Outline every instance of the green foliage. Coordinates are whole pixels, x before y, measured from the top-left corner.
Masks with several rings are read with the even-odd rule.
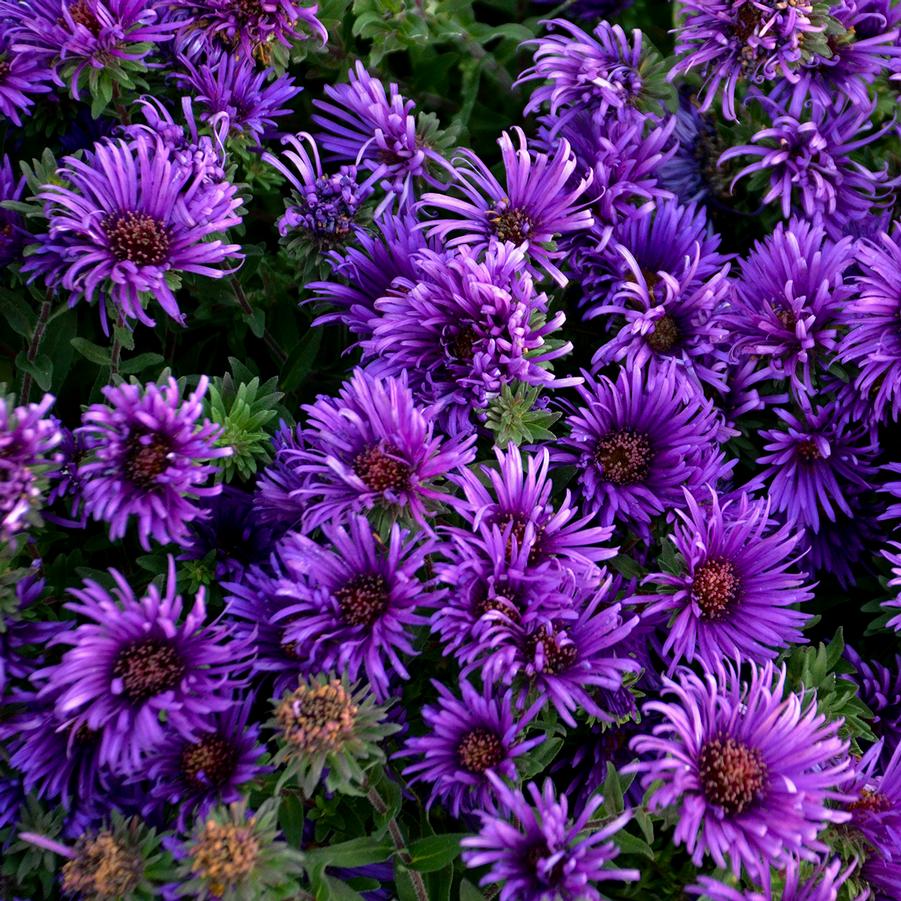
[[[495,435],[495,443],[501,447],[506,447],[511,443],[517,445],[544,440],[553,440],[555,434],[549,429],[560,417],[561,413],[536,407],[541,388],[533,387],[519,382],[514,388],[508,385],[504,386],[502,393],[490,403],[485,424]]]

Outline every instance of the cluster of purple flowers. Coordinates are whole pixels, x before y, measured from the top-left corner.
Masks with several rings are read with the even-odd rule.
[[[715,901],[901,898],[901,656],[872,659],[858,651],[901,634],[901,465],[894,450],[901,407],[901,238],[897,121],[884,110],[901,80],[901,5],[888,0],[680,0],[670,66],[640,30],[551,19],[523,48],[533,59],[516,80],[531,125],[501,131],[494,156],[454,145],[458,135],[359,62],[311,103],[304,130],[278,135],[302,88],[286,68],[306,36],[328,39],[315,7],[288,0],[0,0],[0,115],[17,129],[44,104],[82,100],[119,118],[116,126],[17,178],[7,156],[0,169],[0,259],[22,295],[46,298],[26,354],[21,399],[0,395],[0,853],[38,847],[61,856],[60,891],[78,897],[359,897],[429,897],[430,852],[448,869],[446,890],[516,901],[606,901],[609,897],[700,897]],[[312,329],[337,335],[353,361],[345,376],[285,411],[255,374],[217,379],[166,370],[139,380],[121,356],[147,334],[211,328],[222,295],[275,354],[286,392],[299,383],[307,345],[282,349],[243,291],[241,265],[259,252],[244,237],[258,192],[278,198],[268,223],[275,286],[299,280]],[[51,414],[53,395],[29,403],[52,309],[96,307],[113,349],[70,340],[104,370],[92,394]],[[66,555],[65,541],[110,552],[100,568]],[[846,621],[859,650],[823,630]],[[158,74],[167,95],[136,95]]]

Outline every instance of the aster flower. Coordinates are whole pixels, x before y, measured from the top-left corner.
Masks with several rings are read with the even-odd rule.
[[[741,265],[726,319],[732,338],[732,357],[738,359],[749,357],[762,361],[768,377],[778,380],[787,379],[796,394],[815,395],[814,376],[822,374],[838,345],[838,319],[854,294],[854,287],[846,273],[856,256],[855,244],[849,237],[836,242],[828,238],[822,225],[793,217],[787,224],[778,223],[770,235],[757,243]]]
[[[875,855],[890,859],[901,853],[901,746],[883,752],[884,741],[880,740],[873,745],[853,767],[853,777],[843,790],[852,799],[845,805],[852,817],[844,827],[861,835]]]
[[[869,170],[850,156],[853,152],[876,141],[894,128],[892,122],[873,132],[871,119],[876,103],[875,98],[868,108],[846,103],[838,107],[814,103],[808,107],[803,120],[787,114],[776,105],[768,104],[773,126],[757,131],[751,138],[752,143],[730,147],[720,157],[720,164],[737,157],[750,156],[759,159],[741,169],[733,180],[733,185],[742,178],[759,172],[767,189],[762,199],[765,204],[778,202],[784,219],[800,208],[808,219],[818,215],[825,218],[833,231],[856,219],[865,217],[872,208],[889,205],[896,179],[889,179],[887,165],[879,170]]]
[[[898,289],[897,274],[901,265],[901,223],[890,234],[883,233],[873,240],[858,242],[855,251],[855,260],[862,271],[857,283],[859,293],[844,306],[840,320],[850,328],[838,345],[841,362],[857,366],[857,374],[853,383],[856,391],[863,396],[870,415],[878,423],[890,418],[896,422],[901,412],[901,335],[895,325],[901,316],[901,293]]]
[[[254,500],[254,516],[262,523],[270,526],[278,532],[299,527],[306,499],[296,490],[304,487],[303,477],[295,472],[287,457],[291,452],[304,448],[302,425],[291,427],[282,420],[272,440],[273,460],[259,473]]]
[[[86,580],[82,588],[70,590],[76,599],[65,607],[86,620],[59,634],[54,642],[70,646],[58,664],[38,671],[34,677],[42,686],[38,697],[54,704],[56,714],[77,730],[82,728],[100,733],[98,761],[115,769],[135,770],[143,754],[161,746],[168,729],[192,739],[206,716],[231,706],[229,691],[240,684],[240,672],[247,654],[247,644],[230,639],[224,627],[207,625],[203,590],[197,594],[192,609],[185,614],[182,598],[176,594],[175,566],[171,556],[164,593],[152,583],[140,598],[120,573],[110,570],[114,585],[112,593],[93,580]]]
[[[79,467],[86,513],[96,520],[108,522],[112,540],[123,537],[132,518],[136,519],[141,546],[148,550],[150,537],[160,543],[190,544],[188,524],[204,514],[194,500],[217,495],[222,485],[204,486],[217,469],[210,461],[229,455],[232,449],[214,446],[220,430],[207,420],[198,423],[203,413],[202,399],[208,383],[204,375],[195,390],[183,401],[181,388],[172,377],[163,386],[126,384],[102,388],[107,404],[93,404],[83,415],[84,425],[76,432],[84,437],[89,456]]]
[[[307,419],[303,435],[306,447],[284,452],[284,460],[305,485],[296,492],[309,501],[302,518],[307,531],[327,521],[341,519],[354,512],[384,507],[423,523],[428,508],[447,497],[434,483],[440,478],[472,461],[474,435],[447,441],[436,435],[432,416],[417,407],[404,378],[377,378],[357,369],[340,390],[337,400],[321,395],[314,404],[303,406]]]
[[[704,496],[695,497],[685,491],[686,510],[676,511],[679,518],[670,539],[679,557],[675,572],[651,572],[644,581],[667,593],[659,598],[649,597],[648,615],[668,614],[670,618],[662,651],[673,669],[678,662],[699,659],[710,669],[720,660],[739,657],[759,662],[775,657],[782,648],[806,642],[800,631],[811,617],[793,608],[814,598],[809,584],[805,584],[805,574],[797,569],[800,533],[770,520],[768,501],[751,499],[745,492],[724,503],[712,489],[707,507]]]
[[[17,127],[22,127],[22,115],[29,116],[35,102],[30,95],[47,93],[52,89],[48,83],[53,75],[45,59],[28,51],[18,52],[12,46],[13,40],[8,19],[8,10],[0,7],[0,21],[4,24],[3,32],[0,36],[0,115]]]
[[[312,119],[323,130],[316,135],[317,141],[331,154],[334,160],[354,164],[377,174],[387,195],[382,209],[396,196],[402,206],[413,198],[415,179],[422,179],[431,184],[437,184],[429,169],[447,166],[437,149],[442,139],[433,120],[420,114],[414,116],[415,102],[401,95],[396,84],[390,83],[386,92],[384,84],[371,76],[360,61],[349,71],[347,84],[327,85],[324,90],[327,100],[313,100],[317,112]]]
[[[220,279],[236,270],[218,268],[219,263],[240,259],[240,247],[212,237],[241,222],[236,212],[241,202],[234,186],[227,182],[204,184],[174,162],[165,145],[145,139],[100,143],[82,160],[67,156],[57,174],[61,183],[46,184],[38,193],[49,220],[48,234],[39,236],[39,250],[24,265],[22,271],[42,276],[49,286],[59,285],[71,294],[69,302],[74,305],[81,297],[90,302],[109,296],[119,315],[153,326],[154,322],[144,307],[153,298],[168,316],[183,324],[184,320],[173,291],[171,277],[183,271]]]
[[[318,251],[328,250],[340,246],[351,236],[362,205],[371,193],[375,175],[362,183],[357,182],[357,169],[353,166],[342,166],[338,173],[330,175],[324,173],[315,141],[311,135],[302,132],[295,136],[285,136],[281,143],[291,147],[282,154],[292,168],[273,155],[267,152],[262,155],[262,159],[283,175],[293,188],[292,196],[278,222],[279,235],[291,238],[291,247],[310,243]]]
[[[552,453],[553,462],[577,466],[577,480],[583,499],[583,509],[595,511],[604,525],[622,521],[645,530],[653,517],[682,505],[684,487],[695,494],[704,484],[714,484],[729,473],[732,464],[726,462],[720,445],[727,430],[711,402],[705,399],[698,389],[678,373],[673,362],[661,366],[649,361],[645,368],[621,369],[615,383],[605,376],[576,388],[584,404],[568,417],[569,434]]]
[[[553,337],[566,320],[563,312],[550,313],[547,295],[536,290],[523,248],[508,242],[492,244],[481,256],[463,246],[452,257],[423,249],[417,260],[418,278],[415,283],[399,277],[376,303],[376,316],[371,322],[373,336],[362,344],[373,371],[398,377],[406,374],[413,391],[437,416],[450,435],[472,430],[473,411],[483,421],[490,401],[499,396],[505,385],[517,384],[566,386],[579,379],[554,379],[551,363],[572,350],[572,344]]]
[[[817,837],[828,824],[845,822],[850,815],[826,805],[841,796],[836,789],[848,779],[848,743],[837,737],[841,721],[830,722],[817,709],[816,702],[785,691],[786,673],[769,662],[761,667],[750,662],[746,680],[734,665],[718,663],[717,669],[699,675],[682,669],[674,681],[664,677],[663,695],[673,696],[674,701],[651,701],[644,705],[645,712],[660,714],[664,722],[632,740],[632,748],[647,759],[635,764],[645,786],[658,783],[649,800],[652,811],[672,807],[678,812],[673,839],[676,845],[684,845],[697,866],[709,854],[719,868],[729,867],[736,877],[744,866],[753,877],[794,855],[813,860],[828,848]]]
[[[421,715],[430,731],[425,735],[408,739],[399,756],[414,756],[417,760],[403,770],[411,782],[424,781],[432,783],[428,806],[440,799],[455,817],[465,812],[494,809],[495,792],[488,774],[515,781],[517,777],[516,759],[544,741],[544,735],[525,740],[523,732],[539,711],[542,703],[535,704],[518,718],[514,716],[512,693],[496,694],[487,685],[480,693],[469,681],[461,680],[459,698],[441,683],[431,680],[438,694],[437,706],[426,705]]]
[[[258,763],[264,751],[259,742],[259,726],[247,723],[253,699],[249,694],[243,701],[235,701],[199,725],[192,739],[171,734],[159,749],[155,750],[141,776],[149,781],[150,787],[144,813],[148,816],[166,802],[178,810],[177,822],[181,830],[192,816],[204,817],[216,803],[226,804],[241,801],[241,789],[268,769]]]
[[[245,135],[256,144],[266,132],[275,127],[275,119],[292,113],[286,106],[303,88],[294,85],[294,79],[287,75],[276,76],[274,70],[267,68],[259,69],[247,57],[236,57],[222,49],[209,54],[203,61],[196,64],[184,58],[180,61],[182,71],[175,76],[181,87],[189,89],[199,106],[204,110],[203,118],[211,122],[224,115],[232,132]]]
[[[4,3],[2,9],[14,22],[13,50],[35,56],[51,67],[57,81],[63,76],[69,79],[71,96],[78,100],[83,89],[96,92],[101,76],[109,85],[117,79],[129,86],[135,72],[146,70],[146,59],[158,44],[171,40],[178,24],[165,21],[157,5],[150,0],[18,0]]]
[[[472,868],[488,866],[490,871],[479,881],[481,885],[500,883],[499,901],[545,901],[550,898],[566,901],[602,901],[605,897],[598,886],[607,880],[635,881],[640,877],[638,871],[610,867],[619,852],[612,839],[629,820],[630,814],[623,814],[600,828],[586,830],[587,824],[604,799],[598,795],[571,816],[566,795],[557,797],[552,781],[548,778],[541,789],[533,782],[526,787],[528,797],[518,790],[512,789],[493,773],[489,777],[502,806],[503,813],[480,811],[481,827],[479,834],[462,839],[464,864]]]
[[[799,525],[818,533],[823,520],[836,521],[839,515],[854,516],[850,501],[856,491],[865,490],[876,471],[873,460],[878,448],[868,431],[852,422],[832,401],[820,406],[800,408],[797,415],[782,407],[775,411],[785,427],[761,431],[765,453],[757,459],[761,469],[753,484],[767,483],[774,512],[785,514]]]
[[[415,610],[440,603],[443,594],[418,578],[430,549],[430,542],[420,540],[395,524],[384,542],[377,540],[365,516],[352,517],[347,529],[333,524],[321,527],[329,546],[321,545],[297,533],[289,533],[275,550],[281,567],[275,586],[276,597],[286,602],[273,616],[273,622],[284,624],[284,636],[306,659],[306,672],[326,671],[345,672],[352,681],[364,672],[379,702],[388,697],[391,674],[407,680],[410,676],[400,656],[415,657],[411,628],[429,622]]]
[[[574,109],[585,109],[606,116],[608,111],[641,105],[660,108],[662,99],[669,93],[663,77],[663,67],[658,55],[644,46],[642,32],[636,29],[628,36],[621,27],[602,20],[589,35],[577,26],[563,19],[554,19],[544,23],[549,33],[525,44],[534,46],[534,65],[523,72],[515,85],[521,85],[533,81],[543,82],[533,92],[523,114],[537,111],[547,103],[551,117],[558,117],[562,123]]]
[[[874,715],[868,723],[876,736],[884,740],[884,749],[892,749],[901,744],[901,655],[896,654],[893,661],[865,660],[851,646],[846,646],[844,654],[857,673],[843,677],[855,682],[858,687],[858,697]]]
[[[422,196],[421,208],[437,210],[442,218],[426,223],[427,233],[452,247],[467,244],[478,250],[495,242],[522,245],[535,266],[545,271],[561,285],[566,284],[566,278],[555,263],[564,254],[546,247],[555,237],[590,227],[593,221],[591,214],[584,206],[585,193],[591,182],[591,173],[579,174],[580,165],[567,140],[560,138],[553,154],[531,151],[522,130],[515,126],[516,147],[509,133],[504,132],[498,141],[505,173],[505,184],[500,183],[478,156],[464,148],[455,162],[456,179],[453,186],[461,197],[450,194],[427,193]]]
[[[5,267],[18,259],[27,239],[27,233],[23,227],[24,223],[23,217],[18,213],[0,206],[0,267]],[[0,164],[0,201],[20,201],[25,185],[25,177],[16,179],[8,156],[4,155]],[[2,103],[2,76],[0,76],[0,104]]]
[[[280,732],[280,747],[274,762],[285,766],[285,777],[295,777],[306,797],[312,796],[324,773],[326,789],[358,795],[365,781],[365,771],[385,760],[384,752],[377,746],[380,741],[400,728],[395,724],[383,722],[386,714],[385,708],[376,706],[367,686],[349,685],[346,678],[337,679],[319,675],[310,680],[301,680],[298,686],[275,702],[275,717],[271,725]]]

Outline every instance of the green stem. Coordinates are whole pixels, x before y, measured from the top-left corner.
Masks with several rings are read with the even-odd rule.
[[[125,327],[125,321],[124,314],[120,313],[116,322],[110,356],[110,383],[114,382],[116,377],[119,376],[119,368],[121,360],[122,344],[120,336],[120,330]]]
[[[263,340],[267,347],[276,359],[280,367],[288,360],[288,355],[283,349],[268,329],[264,329]],[[245,315],[249,317],[253,316],[254,311],[252,306],[249,301],[243,288],[237,280],[231,279],[230,282],[234,296],[238,304]]]
[[[408,867],[412,860],[402,833],[395,818],[391,817],[388,821],[388,830],[400,861]],[[421,874],[415,870],[409,869],[408,874],[418,901],[429,901],[428,894]],[[376,788],[370,785],[367,796],[371,804],[380,815],[388,814],[388,806]]]
[[[26,356],[28,363],[34,363],[37,357],[41,343],[45,334],[51,311],[51,304],[49,296],[43,301]],[[25,372],[23,376],[20,402],[24,405],[29,401],[33,379],[30,372]]]

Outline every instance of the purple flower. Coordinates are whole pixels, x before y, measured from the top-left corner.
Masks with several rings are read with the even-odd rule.
[[[321,529],[331,546],[323,546],[300,534],[290,533],[280,543],[276,552],[282,568],[274,587],[277,598],[285,604],[272,616],[274,622],[283,624],[285,641],[291,644],[309,672],[343,672],[354,682],[363,671],[380,703],[389,697],[391,674],[407,680],[410,676],[400,656],[413,657],[418,653],[412,643],[411,628],[429,622],[415,610],[439,603],[443,594],[418,578],[431,544],[415,538],[395,524],[385,542],[378,541],[365,517],[357,516],[350,519],[347,529],[337,525],[326,525]]]
[[[499,901],[546,901],[551,898],[567,901],[604,901],[598,884],[609,880],[634,881],[640,877],[637,870],[616,869],[609,866],[619,853],[613,839],[631,816],[627,812],[600,828],[586,829],[588,822],[603,800],[598,794],[570,817],[567,795],[557,797],[551,780],[547,778],[541,791],[533,782],[526,787],[531,803],[521,791],[510,788],[492,773],[489,777],[500,800],[502,814],[482,810],[480,834],[462,839],[464,864],[472,868],[487,866],[490,870],[480,881],[481,885],[500,883]]]
[[[843,677],[853,681],[858,687],[858,696],[873,714],[873,718],[869,722],[870,727],[878,737],[884,739],[884,748],[891,750],[901,744],[901,655],[896,654],[893,661],[886,658],[884,663],[877,660],[865,660],[849,646],[845,650],[845,655],[856,671],[855,674]]]
[[[719,663],[716,669],[700,676],[683,668],[674,681],[664,677],[663,694],[675,697],[672,702],[652,701],[643,706],[646,713],[658,713],[665,721],[632,741],[633,750],[649,758],[635,765],[646,787],[658,783],[649,800],[652,811],[672,807],[676,813],[673,841],[685,847],[698,867],[709,854],[719,868],[729,867],[737,877],[743,865],[753,877],[767,872],[770,864],[786,862],[792,854],[811,860],[828,849],[817,837],[828,824],[845,822],[850,815],[826,805],[828,801],[842,797],[836,790],[848,777],[848,743],[837,737],[841,721],[829,722],[813,702],[785,690],[786,670],[750,663],[747,681],[733,665]]]
[[[567,280],[555,263],[564,253],[545,247],[558,236],[591,227],[593,218],[584,205],[584,195],[591,182],[590,170],[576,182],[573,178],[580,166],[567,141],[561,138],[552,154],[530,151],[523,130],[514,127],[518,147],[514,145],[509,133],[504,132],[498,141],[505,173],[504,184],[497,180],[486,165],[472,152],[464,148],[456,162],[454,186],[462,197],[451,194],[425,193],[420,206],[443,212],[444,218],[426,223],[427,233],[452,247],[466,244],[478,249],[497,243],[510,242],[524,249],[535,266],[544,270],[563,286]]]
[[[431,415],[417,407],[404,379],[376,378],[358,368],[340,390],[337,399],[320,396],[314,404],[303,406],[307,419],[303,434],[304,447],[284,452],[283,458],[303,484],[296,493],[309,501],[302,518],[307,531],[329,520],[340,520],[353,513],[383,507],[424,523],[427,510],[447,497],[435,482],[472,460],[474,436],[445,440],[436,435]]]
[[[730,472],[732,464],[726,462],[720,444],[729,433],[712,403],[704,398],[698,389],[677,372],[674,361],[662,366],[649,361],[645,368],[621,369],[615,383],[605,376],[577,388],[584,404],[568,417],[569,434],[552,453],[552,461],[575,466],[585,509],[597,512],[602,524],[625,523],[646,530],[652,517],[682,505],[684,487],[695,494],[705,484],[714,485]]]
[[[99,733],[99,761],[116,769],[133,772],[139,765],[142,755],[161,746],[169,729],[193,739],[207,715],[230,707],[230,690],[240,685],[240,673],[247,655],[247,644],[230,639],[224,627],[207,625],[203,590],[198,593],[192,609],[185,614],[182,598],[176,594],[175,564],[171,556],[164,593],[152,583],[140,598],[120,573],[110,570],[114,586],[112,593],[93,580],[85,580],[83,588],[71,590],[76,599],[65,607],[86,620],[59,634],[54,642],[70,646],[58,664],[36,672],[35,679],[43,684],[38,697],[54,704],[56,714],[75,730],[84,728]]]
[[[460,699],[438,681],[431,681],[438,694],[438,704],[423,707],[422,718],[430,731],[425,735],[408,739],[400,756],[412,756],[418,759],[403,770],[411,782],[424,781],[432,783],[428,806],[439,798],[455,817],[465,812],[494,809],[495,789],[488,777],[495,775],[513,781],[517,778],[516,760],[543,741],[543,734],[527,740],[522,733],[540,710],[541,704],[534,705],[518,719],[514,716],[511,692],[496,695],[487,687],[480,692],[468,681],[460,680]]]
[[[304,447],[302,426],[298,425],[292,428],[282,421],[272,441],[273,449],[273,461],[259,474],[254,501],[254,515],[260,522],[281,530],[293,529],[299,526],[306,505],[305,498],[298,490],[304,488],[304,478],[294,470],[288,455]]]
[[[241,801],[243,787],[268,770],[258,763],[264,751],[259,742],[259,726],[247,724],[253,696],[249,695],[242,701],[235,701],[200,723],[192,738],[172,734],[153,754],[139,776],[148,780],[150,787],[144,813],[149,816],[164,803],[173,804],[178,811],[177,820],[180,830],[194,816],[203,818],[214,805]]]
[[[867,134],[872,127],[871,119],[876,103],[875,98],[869,107],[858,107],[851,103],[836,107],[813,103],[805,111],[807,115],[803,120],[787,114],[771,103],[772,126],[756,132],[751,139],[752,143],[730,147],[720,157],[720,164],[743,155],[760,158],[740,170],[733,180],[733,185],[743,177],[759,172],[768,177],[768,189],[762,198],[765,204],[778,202],[784,219],[800,208],[808,219],[818,215],[825,218],[831,231],[840,230],[848,223],[867,216],[872,208],[889,205],[896,179],[889,179],[887,165],[880,170],[870,170],[850,157],[851,153],[874,142],[895,127],[891,121],[881,129]]]
[[[246,134],[255,144],[267,132],[275,127],[275,119],[292,113],[285,105],[300,93],[302,88],[294,85],[294,79],[287,75],[275,76],[274,70],[267,68],[259,69],[247,57],[237,57],[223,50],[217,50],[197,65],[186,59],[181,60],[182,72],[175,75],[180,86],[189,89],[204,112],[203,120],[214,121],[224,114],[231,130],[239,134]]]
[[[331,249],[342,245],[352,235],[360,207],[372,192],[373,177],[360,184],[357,180],[357,169],[353,166],[342,166],[338,173],[329,176],[323,172],[318,149],[312,136],[303,132],[295,136],[284,136],[282,143],[291,147],[281,154],[292,168],[267,151],[262,156],[263,160],[280,172],[293,187],[291,200],[286,204],[286,211],[277,222],[280,236],[310,242],[319,251]],[[309,151],[303,144],[309,144]]]
[[[42,504],[46,481],[45,475],[57,458],[54,450],[62,439],[58,421],[47,415],[56,398],[46,393],[40,402],[13,407],[11,398],[0,397],[0,543],[12,542],[16,534],[26,530],[35,520],[38,510]]]
[[[725,319],[731,334],[731,353],[734,359],[749,357],[762,362],[768,377],[777,380],[787,379],[796,395],[815,395],[814,376],[822,376],[838,345],[838,318],[854,294],[854,287],[846,273],[855,258],[855,244],[849,237],[836,242],[829,239],[820,224],[794,218],[786,224],[778,223],[767,238],[757,243],[742,264],[739,277],[735,279],[730,309]]]
[[[673,572],[654,572],[646,577],[645,584],[655,585],[663,597],[648,597],[647,616],[669,615],[662,652],[670,661],[672,671],[677,663],[700,659],[709,670],[721,659],[743,658],[761,663],[776,656],[781,649],[807,641],[800,632],[811,616],[792,608],[814,598],[804,573],[797,570],[801,534],[770,520],[768,501],[751,499],[746,493],[724,503],[711,489],[709,507],[698,502],[705,500],[685,492],[686,511],[676,511],[681,520],[675,526],[670,539],[679,557]]]
[[[768,491],[775,512],[785,514],[799,525],[818,532],[824,519],[834,522],[841,513],[852,518],[853,512],[850,502],[856,490],[865,490],[877,470],[872,461],[878,448],[869,432],[849,419],[833,401],[821,406],[799,409],[797,416],[785,408],[774,411],[784,424],[784,428],[760,431],[766,453],[757,458],[761,471],[751,484],[768,483]]]
[[[566,319],[562,312],[550,314],[547,294],[537,291],[522,248],[507,242],[493,244],[481,255],[463,246],[452,256],[422,249],[417,260],[418,280],[395,279],[387,293],[375,303],[376,315],[371,322],[373,336],[362,344],[373,371],[398,377],[405,373],[417,398],[430,407],[450,434],[471,431],[473,416],[483,420],[488,406],[506,385],[524,384],[564,386],[579,380],[553,378],[552,362],[571,351],[572,345],[554,337]]]
[[[413,199],[413,179],[421,178],[430,183],[436,184],[429,172],[430,166],[446,164],[433,145],[439,137],[432,123],[421,116],[414,116],[415,102],[401,95],[396,84],[389,84],[387,92],[383,83],[369,74],[360,61],[349,71],[347,84],[327,85],[324,90],[329,101],[314,99],[314,105],[319,112],[311,118],[323,131],[316,135],[317,140],[336,160],[359,165],[383,179],[382,186],[388,195],[382,206],[396,196],[402,205]]]
[[[0,22],[3,26],[3,33],[0,37],[0,115],[8,119],[18,128],[22,128],[22,115],[29,116],[35,101],[28,95],[48,93],[51,89],[49,83],[53,74],[47,63],[46,59],[28,51],[18,52],[12,48],[13,36],[10,31],[10,23],[7,18],[9,10],[0,6]],[[8,210],[1,215],[8,215]]]
[[[185,545],[190,544],[189,522],[205,514],[194,499],[215,496],[222,485],[203,486],[217,470],[209,461],[232,454],[231,448],[214,446],[221,430],[206,420],[197,425],[203,413],[202,399],[208,383],[204,375],[193,393],[182,401],[182,390],[171,376],[165,386],[126,384],[101,389],[109,405],[93,404],[83,415],[84,424],[76,433],[83,436],[89,457],[79,467],[86,513],[96,520],[109,523],[111,539],[123,538],[130,520],[136,518],[141,546],[148,550],[150,537],[160,543],[174,542]]]
[[[852,815],[845,828],[859,833],[873,850],[874,855],[890,859],[901,853],[901,744],[883,754],[884,741],[880,740],[873,745],[853,767],[853,777],[844,788],[844,792],[850,799],[844,808]]]
[[[853,384],[855,389],[864,399],[871,417],[879,423],[889,418],[896,422],[901,412],[901,331],[897,326],[901,313],[901,294],[898,290],[898,273],[901,269],[901,223],[891,235],[882,233],[872,241],[857,242],[854,257],[862,272],[857,282],[858,294],[845,304],[840,317],[849,330],[840,340],[839,353],[842,362],[855,365],[858,370]]]
[[[23,217],[18,212],[0,207],[0,267],[5,267],[18,259],[28,236],[25,230]],[[25,185],[25,177],[16,179],[8,156],[4,155],[0,164],[0,201],[20,201]],[[0,86],[0,102],[2,102],[2,86]]]
[[[23,267],[23,271],[42,275],[49,286],[61,285],[69,294],[70,305],[83,298],[89,302],[109,296],[122,318],[136,318],[147,326],[155,323],[144,308],[154,299],[170,317],[183,324],[184,319],[169,280],[182,271],[220,279],[236,270],[216,268],[218,263],[240,259],[240,247],[211,237],[241,222],[236,212],[241,202],[234,186],[227,182],[206,186],[174,161],[164,145],[141,138],[128,144],[124,141],[97,144],[84,160],[66,157],[58,175],[62,184],[46,184],[37,195],[45,204],[49,221],[49,234],[39,236],[40,250]]]

